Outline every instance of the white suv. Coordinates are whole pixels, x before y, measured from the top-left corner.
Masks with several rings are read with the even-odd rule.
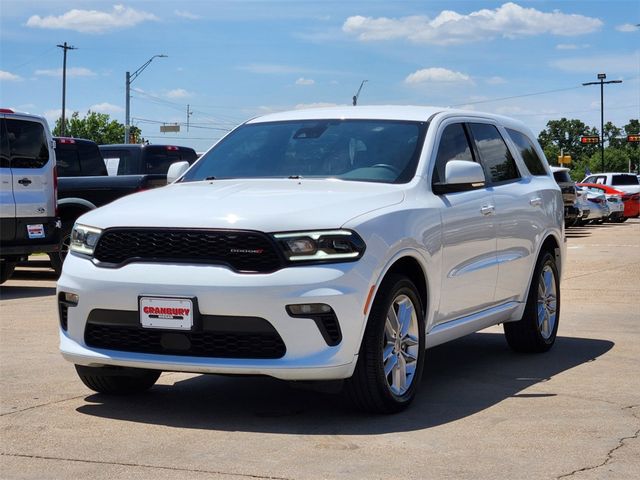
[[[564,249],[563,199],[534,135],[521,122],[486,114],[434,108],[381,106],[284,112],[253,119],[234,130],[207,152],[173,185],[129,196],[80,217],[73,229],[71,249],[58,284],[61,350],[90,389],[106,393],[124,393],[151,388],[162,370],[204,373],[267,375],[288,380],[346,380],[346,389],[364,410],[394,412],[408,406],[419,386],[427,348],[503,322],[508,343],[517,351],[542,352],[553,346],[559,324],[560,274]]]

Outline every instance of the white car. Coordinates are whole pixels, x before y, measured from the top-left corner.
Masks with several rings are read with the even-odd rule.
[[[640,180],[638,176],[631,173],[619,172],[617,173],[604,173],[594,174],[586,177],[581,183],[586,183],[603,184],[624,192],[633,194],[640,192]]]
[[[161,371],[274,376],[286,380],[345,380],[345,387],[357,404],[368,411],[393,412],[405,408],[416,395],[425,362],[425,349],[503,322],[508,344],[517,351],[542,352],[553,346],[559,324],[560,276],[565,251],[562,196],[533,133],[518,121],[487,114],[428,107],[379,106],[319,109],[278,113],[254,119],[236,128],[205,154],[172,185],[123,198],[80,217],[73,230],[71,247],[57,288],[60,313],[60,350],[89,388],[104,393],[124,393],[151,388]]]

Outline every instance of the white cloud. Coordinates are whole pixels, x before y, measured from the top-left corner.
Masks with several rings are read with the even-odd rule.
[[[119,113],[123,111],[122,107],[106,102],[95,104],[90,106],[89,109],[94,112],[111,114],[115,113]]]
[[[168,91],[165,95],[166,97],[172,99],[179,99],[191,97],[193,94],[184,89],[180,88],[179,88]]]
[[[581,45],[575,44],[559,44],[554,47],[558,50],[576,50],[581,49],[588,48],[591,46],[588,44],[579,44]]]
[[[616,30],[622,32],[628,33],[629,32],[634,32],[638,30],[638,26],[637,26],[633,24],[626,23],[626,24],[619,25],[615,27]]]
[[[490,85],[498,85],[507,83],[507,81],[503,78],[499,76],[492,76],[494,77],[486,78],[485,82]]]
[[[43,115],[47,120],[52,130],[55,125],[55,122],[60,118],[62,114],[62,110],[60,109],[53,109],[49,110],[44,110]],[[71,113],[67,109],[67,112],[65,116],[69,115],[70,117]]]
[[[581,73],[590,74],[595,77],[594,72],[606,72],[611,79],[614,79],[616,75],[627,74],[637,74],[640,61],[640,51],[636,51],[628,54],[612,54],[600,55],[580,56],[561,59],[550,62],[549,65],[561,71],[576,73]],[[589,80],[590,77],[584,80]]]
[[[421,69],[407,76],[404,81],[408,84],[418,84],[430,82],[433,83],[448,83],[469,82],[472,80],[468,75],[458,72],[439,67],[433,67],[431,68]]]
[[[202,18],[200,15],[194,14],[188,11],[175,10],[174,13],[175,15],[186,19],[193,20],[198,20]]]
[[[87,10],[73,9],[59,16],[51,16],[41,17],[38,15],[31,16],[27,21],[26,25],[30,27],[53,29],[62,29],[71,30],[82,33],[88,33],[99,34],[109,32],[116,29],[131,27],[145,21],[158,20],[158,18],[153,14],[120,5],[114,5],[113,10],[109,12],[94,10]]]
[[[342,28],[345,33],[353,35],[360,41],[404,39],[417,43],[444,45],[463,44],[500,37],[513,38],[549,34],[564,36],[572,36],[589,33],[598,30],[604,24],[600,19],[574,14],[565,14],[557,10],[547,13],[531,8],[525,8],[510,2],[493,10],[483,9],[464,15],[446,9],[433,19],[426,16],[412,16],[399,18],[351,16],[345,21]]]
[[[295,82],[296,85],[301,85],[305,86],[314,85],[315,83],[316,82],[312,79],[308,79],[303,77],[299,77]]]
[[[19,81],[23,79],[18,75],[14,74],[13,74],[7,71],[0,70],[0,81]]]
[[[83,67],[72,67],[67,69],[66,75],[71,78],[76,77],[86,77],[95,76],[96,73],[87,68]],[[41,76],[62,77],[63,69],[59,68],[57,69],[40,69],[35,71],[35,74]]]

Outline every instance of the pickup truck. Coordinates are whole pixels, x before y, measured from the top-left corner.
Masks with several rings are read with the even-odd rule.
[[[71,230],[76,219],[82,214],[129,194],[152,188],[166,185],[166,175],[160,174],[155,174],[112,176],[108,175],[106,166],[97,144],[92,141],[83,139],[55,137],[58,181],[58,214],[62,224],[60,238],[59,251],[50,253],[49,256],[52,268],[59,274],[69,246]]]
[[[109,175],[156,174],[166,175],[171,164],[184,161],[193,164],[199,156],[192,148],[180,146],[166,145],[122,144],[114,144],[112,145],[100,145],[99,149],[104,159]]]

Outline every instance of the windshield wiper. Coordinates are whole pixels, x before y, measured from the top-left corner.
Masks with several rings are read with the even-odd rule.
[[[289,178],[287,179],[300,179],[304,178],[300,175],[291,175],[287,177]]]
[[[208,177],[207,177],[203,180],[207,181],[210,180],[214,180],[217,178],[214,176],[210,176]]]

